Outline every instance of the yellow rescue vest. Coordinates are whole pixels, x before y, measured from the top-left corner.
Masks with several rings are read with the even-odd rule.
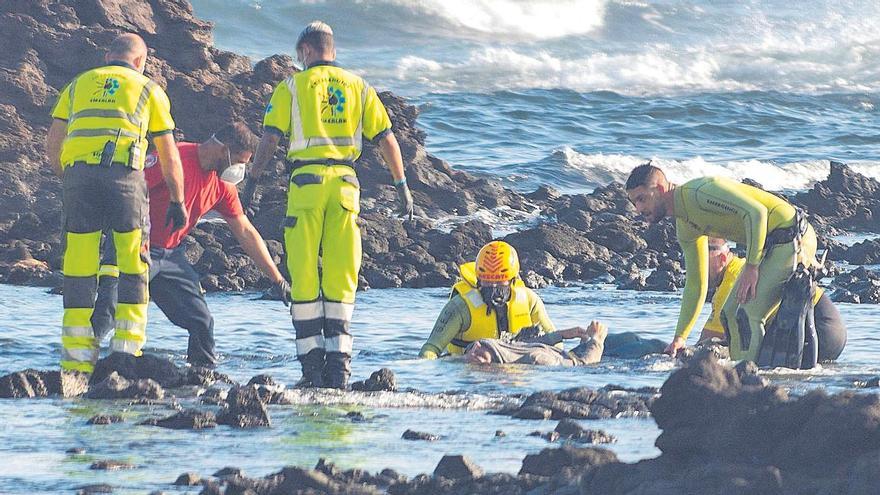
[[[476,277],[475,264],[471,262],[460,266],[460,279],[453,287],[451,297],[460,296],[465,302],[468,308],[470,316],[470,326],[448,345],[447,349],[450,354],[459,355],[463,353],[468,344],[477,340],[487,338],[500,338],[503,334],[499,331],[496,316],[494,312],[487,315],[486,306],[478,289]],[[511,287],[511,297],[508,303],[508,327],[502,332],[514,335],[522,329],[533,325],[529,306],[527,288],[521,280],[515,279]]]
[[[722,280],[717,289],[712,299],[711,306],[711,314],[703,330],[716,334],[716,337],[723,338],[725,332],[720,318],[721,312],[727,299],[731,296],[731,292],[736,283],[741,272],[745,265],[745,259],[734,256],[726,267],[724,273]],[[824,288],[818,287],[813,299],[813,305],[816,305],[824,292]],[[768,315],[767,324],[774,318],[778,307]]]
[[[83,72],[66,87],[67,121],[67,136],[62,146],[61,161],[64,166],[80,161],[92,164],[99,164],[105,144],[109,141],[115,141],[117,145],[112,162],[124,164],[138,170],[143,169],[147,146],[146,137],[150,122],[149,103],[152,91],[157,85],[147,77],[132,69],[117,65],[110,65]]]

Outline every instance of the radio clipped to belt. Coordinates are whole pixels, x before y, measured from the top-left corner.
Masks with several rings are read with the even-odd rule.
[[[119,139],[123,129],[118,129],[114,141],[107,141],[104,146],[101,155],[99,164],[101,167],[108,168],[112,165],[113,161],[116,151]]]
[[[143,165],[143,161],[142,156],[146,150],[143,147],[144,140],[143,124],[141,124],[141,128],[137,138],[132,143],[129,149],[129,153],[127,165],[130,169],[139,170]]]

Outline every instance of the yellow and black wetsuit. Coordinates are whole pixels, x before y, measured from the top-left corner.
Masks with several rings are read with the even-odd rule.
[[[719,177],[706,177],[692,180],[676,188],[674,192],[674,209],[677,237],[683,251],[687,270],[686,281],[676,335],[686,338],[697,320],[708,290],[708,236],[732,240],[746,247],[746,263],[760,268],[755,298],[747,304],[737,305],[735,297],[728,297],[719,319],[730,334],[731,358],[739,360],[754,360],[760,346],[768,316],[780,303],[782,286],[793,273],[799,262],[809,266],[815,265],[816,237],[812,227],[808,226],[795,239],[774,244],[766,243],[769,234],[795,228],[797,213],[793,206],[781,198],[755,187]]]
[[[555,327],[546,312],[543,302],[533,290],[526,287],[519,281],[515,281],[508,307],[507,328],[499,331],[495,310],[488,314],[473,277],[473,262],[461,266],[463,278],[456,285],[452,295],[440,314],[428,339],[420,351],[420,357],[433,359],[437,357],[447,348],[451,354],[461,354],[469,343],[484,338],[501,338],[503,334],[514,335],[524,327],[535,326],[542,333],[555,332]]]

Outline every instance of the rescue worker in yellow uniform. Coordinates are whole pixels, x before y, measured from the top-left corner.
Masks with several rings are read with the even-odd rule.
[[[117,250],[119,303],[115,315],[115,333],[110,345],[111,351],[139,355],[146,339],[148,292],[147,280],[149,257],[144,229],[148,213],[147,192],[143,171],[147,146],[147,132],[151,133],[163,167],[163,175],[172,196],[165,220],[176,230],[186,225],[188,216],[182,207],[183,187],[181,162],[172,133],[175,126],[170,114],[170,103],[164,91],[143,74],[148,49],[139,35],[122,34],[113,41],[105,58],[106,65],[79,74],[62,90],[52,112],[53,121],[47,137],[47,150],[50,161],[63,182],[64,231],[63,286],[62,369],[91,373],[98,356],[98,346],[90,320],[95,305],[102,228],[110,228]]]
[[[460,267],[460,280],[453,286],[451,297],[442,310],[427,341],[420,350],[419,357],[431,359],[437,358],[445,351],[453,355],[461,355],[471,343],[484,339],[512,339],[525,328],[532,326],[538,335],[555,332],[556,328],[547,314],[542,300],[534,291],[526,286],[519,277],[519,260],[515,249],[504,241],[494,241],[481,248],[475,262],[467,263]]]
[[[400,213],[411,219],[413,210],[412,197],[406,184],[400,148],[392,131],[389,117],[375,90],[361,78],[337,65],[333,33],[327,24],[315,20],[303,30],[296,43],[297,58],[305,67],[277,85],[265,112],[263,137],[255,155],[252,178],[242,194],[245,208],[249,210],[261,172],[272,157],[282,136],[290,136],[286,159],[290,171],[287,210],[283,225],[287,265],[291,278],[292,298],[291,313],[296,335],[296,348],[303,374],[300,386],[313,387],[345,388],[350,374],[352,339],[349,327],[353,311],[362,255],[360,231],[357,224],[360,191],[354,163],[360,157],[364,138],[378,145],[382,156],[390,171],[400,199]]]
[[[708,247],[709,251],[708,271],[709,275],[709,284],[715,291],[711,301],[711,314],[700,335],[699,342],[715,339],[726,340],[721,319],[722,311],[740,274],[746,263],[744,258],[736,256],[724,239],[710,238]],[[847,342],[847,330],[840,313],[834,305],[827,293],[822,288],[818,288],[811,302],[815,313],[815,325],[818,342],[818,362],[836,360],[841,354]],[[772,320],[775,315],[774,313],[767,319]]]
[[[686,338],[696,322],[707,295],[709,283],[708,266],[709,236],[730,239],[746,247],[746,263],[733,290],[734,297],[728,297],[721,314],[721,320],[729,339],[731,359],[756,361],[764,336],[768,318],[781,302],[784,285],[801,265],[809,269],[816,266],[816,234],[803,215],[784,199],[755,187],[720,177],[704,177],[695,179],[678,186],[669,182],[662,170],[648,163],[636,167],[631,173],[625,186],[628,197],[638,212],[650,222],[657,222],[666,217],[675,217],[676,235],[684,255],[686,270],[686,280],[679,317],[674,338],[666,350],[674,356],[685,344]]]

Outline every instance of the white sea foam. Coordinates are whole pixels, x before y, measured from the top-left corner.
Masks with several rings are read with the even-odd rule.
[[[354,61],[371,82],[410,92],[449,91],[486,92],[500,89],[563,88],[581,91],[609,90],[625,94],[663,94],[697,91],[777,90],[787,92],[880,92],[880,3],[862,0],[806,0],[795,5],[789,1],[727,2],[700,0],[684,3],[622,0],[274,0],[193,0],[197,13],[217,22],[217,40],[223,47],[261,57],[290,50],[291,23],[302,25],[316,17],[333,23],[339,37],[342,62]]]
[[[605,2],[601,0],[552,0],[548,1],[498,0],[387,0],[392,4],[414,10],[424,15],[444,21],[459,35],[466,34],[461,30],[465,30],[507,38],[547,40],[589,33],[602,25],[604,13]]]
[[[650,159],[656,165],[662,168],[673,182],[679,183],[702,176],[721,176],[739,180],[747,178],[755,180],[770,190],[802,190],[811,187],[813,183],[826,179],[830,170],[830,162],[826,160],[815,160],[782,164],[758,160],[727,161],[709,162],[700,157],[680,161],[663,158],[608,154],[583,154],[565,146],[560,152],[564,154],[566,166],[578,171],[587,183],[594,185],[604,185],[611,181],[625,182],[630,171],[636,166]],[[872,161],[848,163],[852,169],[867,176],[880,179],[880,162]]]

